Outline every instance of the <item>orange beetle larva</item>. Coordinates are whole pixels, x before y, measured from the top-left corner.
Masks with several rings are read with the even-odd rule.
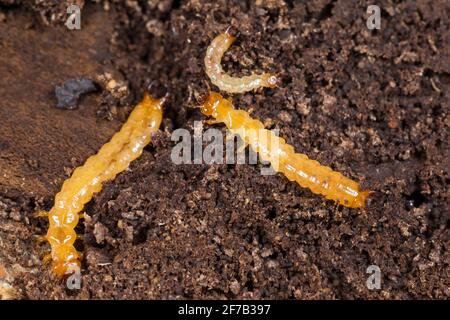
[[[55,274],[63,276],[74,272],[81,265],[81,254],[75,249],[74,244],[76,237],[75,228],[79,219],[79,213],[85,204],[90,201],[94,194],[102,189],[102,182],[114,179],[116,175],[127,168],[133,160],[140,156],[145,146],[150,142],[151,134],[159,128],[162,118],[162,106],[165,99],[154,99],[145,93],[143,101],[136,106],[119,132],[114,135],[110,141],[101,147],[97,154],[88,158],[83,166],[76,168],[71,177],[64,182],[60,192],[56,195],[53,208],[48,212],[49,228],[45,237],[51,246],[51,253],[47,258],[52,260],[52,269]]]
[[[268,87],[272,88],[276,86],[278,81],[277,77],[273,74],[269,73],[257,74],[238,78],[227,75],[223,70],[221,64],[222,57],[225,52],[236,39],[235,37],[226,32],[217,36],[211,43],[207,49],[205,58],[204,60],[206,72],[213,84],[217,86],[220,90],[232,93],[241,93],[251,91],[260,87]]]
[[[208,97],[205,103],[201,106],[201,110],[204,115],[213,117],[219,122],[223,122],[232,133],[237,134],[243,139],[245,143],[251,146],[253,150],[259,153],[262,160],[270,162],[275,170],[282,173],[291,181],[295,181],[303,187],[308,188],[315,194],[320,194],[331,200],[350,208],[361,208],[365,206],[366,199],[370,191],[360,191],[359,184],[345,177],[341,174],[328,167],[320,165],[317,161],[309,159],[305,154],[295,153],[293,146],[287,144],[284,139],[276,136],[272,131],[265,129],[263,124],[258,120],[252,119],[248,113],[242,110],[235,110],[231,101],[222,97],[219,93],[211,92]]]

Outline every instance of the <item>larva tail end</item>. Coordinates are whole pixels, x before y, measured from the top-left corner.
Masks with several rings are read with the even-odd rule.
[[[369,195],[374,192],[367,190],[363,190],[365,191],[360,191],[358,195],[353,202],[351,207],[354,208],[362,208],[366,207],[366,201]]]
[[[279,86],[280,82],[280,78],[275,74],[269,73],[265,74],[264,73],[264,78],[265,86],[270,88],[274,88]]]
[[[35,235],[34,238],[37,244],[42,244],[47,242],[48,241],[46,236],[42,235]]]

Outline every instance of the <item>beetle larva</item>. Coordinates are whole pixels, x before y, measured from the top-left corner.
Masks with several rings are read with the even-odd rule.
[[[109,142],[101,147],[98,153],[88,158],[85,164],[75,169],[71,177],[64,182],[60,192],[56,195],[53,208],[48,212],[49,228],[46,237],[51,246],[51,254],[47,257],[52,260],[52,271],[59,276],[74,272],[75,268],[79,268],[81,263],[81,254],[75,249],[74,244],[77,236],[74,230],[78,223],[80,212],[86,203],[90,201],[94,194],[102,189],[102,185],[105,181],[114,179],[116,175],[126,169],[132,161],[140,156],[144,148],[150,141],[152,133],[158,130],[162,119],[162,106],[165,99],[154,99],[145,93],[143,101],[136,106],[119,132],[114,135]]]
[[[211,43],[207,49],[205,58],[204,60],[206,72],[213,84],[217,86],[221,90],[231,93],[241,93],[250,91],[262,87],[268,87],[272,88],[276,86],[278,82],[277,77],[273,74],[269,73],[257,74],[241,77],[231,77],[224,72],[221,65],[222,56],[236,39],[235,37],[226,32],[217,36]]]
[[[245,143],[251,146],[254,151],[259,153],[262,159],[270,162],[275,170],[282,173],[291,181],[295,181],[303,187],[308,188],[314,193],[323,195],[327,199],[332,200],[340,204],[350,208],[361,208],[365,206],[366,199],[370,192],[369,190],[361,191],[359,184],[326,166],[320,165],[317,161],[309,159],[305,154],[295,153],[294,147],[290,145],[282,138],[276,136],[272,131],[265,129],[263,124],[258,120],[252,119],[248,113],[242,110],[235,110],[231,101],[214,92],[210,92],[206,102],[201,106],[201,110],[204,115],[213,117],[219,122],[223,122],[232,133],[237,134],[243,139]]]

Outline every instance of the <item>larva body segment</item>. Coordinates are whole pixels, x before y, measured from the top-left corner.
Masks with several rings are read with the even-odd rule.
[[[94,194],[102,189],[102,185],[105,181],[114,179],[116,175],[126,169],[134,159],[140,156],[145,146],[150,142],[151,134],[159,128],[162,118],[162,105],[165,99],[154,99],[146,94],[142,102],[136,106],[119,132],[114,135],[109,142],[102,146],[96,155],[89,157],[83,166],[76,168],[71,177],[64,182],[60,191],[55,197],[54,205],[48,214],[49,222],[49,227],[46,237],[51,246],[52,269],[55,274],[62,276],[80,266],[81,256],[74,247],[76,236],[74,229],[78,222],[80,212],[86,203],[90,201]]]
[[[370,192],[360,190],[359,184],[326,166],[320,165],[317,161],[309,159],[306,155],[297,153],[291,145],[288,145],[284,139],[276,136],[272,131],[265,129],[263,124],[258,120],[252,119],[248,113],[244,111],[234,109],[232,103],[228,99],[224,99],[220,94],[212,92],[202,106],[202,111],[205,115],[214,117],[217,120],[224,123],[231,132],[238,135],[259,154],[262,159],[271,163],[274,170],[282,173],[291,181],[295,181],[303,187],[308,188],[314,193],[322,195],[328,199],[350,208],[361,208],[365,206],[366,199]]]
[[[263,87],[268,87],[272,88],[276,86],[278,81],[277,77],[273,74],[269,73],[257,74],[241,77],[231,77],[224,72],[221,65],[221,61],[224,54],[236,39],[235,37],[226,32],[225,33],[219,34],[211,43],[207,49],[204,61],[205,65],[205,70],[211,81],[215,85],[221,90],[232,93],[241,93],[251,91]]]

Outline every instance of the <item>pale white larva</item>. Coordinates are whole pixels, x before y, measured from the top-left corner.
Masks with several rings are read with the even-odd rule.
[[[207,49],[204,61],[205,65],[205,70],[211,81],[215,85],[221,90],[231,93],[242,93],[254,90],[263,87],[267,87],[272,88],[276,87],[278,83],[278,79],[276,75],[271,73],[255,74],[249,76],[239,77],[234,77],[230,76],[223,71],[221,64],[221,62],[223,55],[236,39],[235,37],[226,32],[225,33],[219,34],[211,43]]]

